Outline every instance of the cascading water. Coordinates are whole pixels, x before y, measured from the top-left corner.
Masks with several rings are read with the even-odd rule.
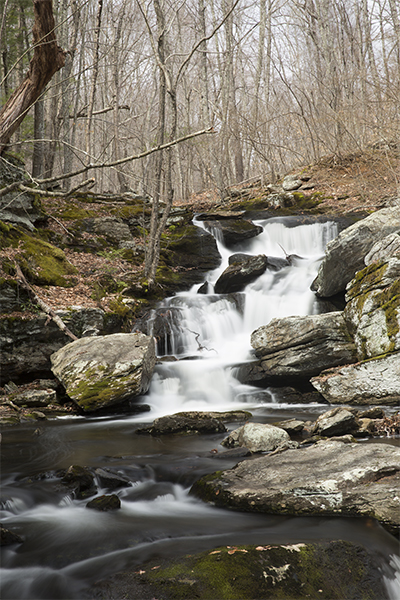
[[[157,366],[150,391],[141,401],[151,407],[150,412],[134,416],[95,417],[30,424],[4,430],[2,448],[2,497],[0,515],[3,526],[20,534],[24,540],[22,544],[2,548],[1,599],[78,599],[95,597],[85,590],[98,580],[125,569],[133,569],[151,557],[183,555],[226,544],[271,544],[343,539],[364,545],[373,552],[380,564],[390,600],[399,597],[400,581],[395,575],[398,564],[396,540],[378,524],[362,519],[280,517],[232,512],[206,505],[188,495],[189,488],[198,477],[217,470],[233,467],[236,459],[221,458],[222,452],[215,454],[209,451],[219,446],[225,434],[158,439],[135,434],[140,426],[158,416],[185,410],[229,410],[244,407],[254,413],[258,422],[290,417],[313,418],[327,407],[319,405],[279,405],[271,392],[240,384],[235,377],[235,365],[251,359],[250,334],[254,329],[276,317],[319,313],[318,303],[310,288],[326,244],[337,232],[333,222],[285,227],[285,218],[259,222],[265,229],[258,237],[236,249],[242,252],[280,257],[293,255],[289,265],[278,271],[268,270],[242,293],[222,296],[213,293],[215,282],[227,265],[230,252],[218,241],[222,259],[221,267],[208,275],[208,294],[197,294],[197,286],[166,301],[162,309],[166,334],[159,342],[159,353],[173,355]],[[72,464],[111,469],[130,479],[133,486],[116,491],[121,500],[121,510],[103,514],[85,509],[86,501],[73,498],[60,487],[57,469],[64,469]],[[110,493],[98,483],[98,493]]]

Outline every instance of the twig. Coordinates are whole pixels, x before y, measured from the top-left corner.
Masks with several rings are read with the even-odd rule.
[[[200,333],[195,332],[189,329],[187,330],[195,335],[195,339],[198,345],[198,350],[201,351],[203,350],[212,351],[216,352],[218,355],[218,352],[213,348],[210,349],[202,345],[199,341]]]
[[[32,296],[35,303],[52,319],[60,329],[62,331],[73,340],[78,340],[78,337],[69,330],[62,320],[34,291],[27,281],[20,268],[16,262],[14,263],[16,272],[19,282]]]

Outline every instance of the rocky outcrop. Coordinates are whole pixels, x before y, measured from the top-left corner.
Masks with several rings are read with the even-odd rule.
[[[245,260],[231,263],[220,276],[215,284],[214,289],[215,293],[219,294],[228,293],[233,293],[241,291],[250,283],[256,279],[266,271],[268,264],[268,258],[264,255],[260,255],[256,256],[252,256]]]
[[[400,257],[393,257],[384,262],[374,262],[364,269],[358,272],[353,280],[348,284],[346,297],[347,303],[344,312],[344,316],[356,343],[359,360],[376,357],[391,352],[400,350]]]
[[[315,434],[328,437],[335,436],[345,435],[349,433],[352,433],[357,429],[356,418],[354,414],[345,408],[339,407],[328,411],[318,417],[312,429],[312,433]]]
[[[329,297],[345,290],[346,286],[358,271],[364,267],[364,258],[376,242],[400,230],[400,206],[393,206],[377,211],[366,218],[352,225],[340,233],[338,237],[333,240],[327,245],[325,257],[320,266],[318,274],[312,285],[312,289],[319,297]]]
[[[251,344],[258,359],[259,378],[271,382],[292,377],[308,378],[319,373],[329,366],[333,366],[355,362],[357,358],[355,347],[347,329],[342,313],[338,312],[326,313],[328,314],[305,316],[295,316],[272,320],[268,325],[259,328],[251,335]]]
[[[140,333],[126,334],[121,333],[107,336],[103,336],[83,338],[66,345],[51,356],[52,370],[57,379],[63,384],[69,397],[84,411],[89,412],[120,403],[128,399],[145,393],[148,389],[155,363],[154,339]]]
[[[192,486],[192,493],[215,505],[249,511],[291,515],[330,515],[374,517],[393,534],[400,528],[400,503],[397,491],[400,483],[400,448],[383,444],[370,444],[344,443],[329,440],[319,442],[308,448],[289,449],[280,454],[264,456],[240,463],[233,469],[202,478]]]
[[[229,448],[244,447],[253,452],[264,452],[274,450],[281,445],[290,440],[290,436],[285,430],[275,426],[267,424],[255,423],[246,423],[246,424],[230,433],[228,437],[221,442],[221,445]]]
[[[40,315],[27,317],[23,315],[19,316],[5,317],[0,320],[0,339],[2,351],[0,355],[0,362],[1,384],[3,385],[9,381],[17,382],[23,378],[29,377],[33,378],[51,374],[50,356],[71,341],[45,313],[38,313]],[[77,337],[91,335],[98,333],[104,334],[113,333],[121,328],[120,318],[106,315],[102,309],[73,307],[69,310],[56,311],[56,313]]]
[[[103,237],[110,244],[115,246],[126,247],[125,242],[131,242],[133,245],[134,239],[128,225],[121,218],[111,217],[98,217],[96,218],[87,218],[82,221],[82,228],[89,233],[94,233]]]
[[[397,406],[400,402],[400,351],[381,358],[372,359],[356,364],[332,369],[324,371],[318,376],[311,379],[311,383],[330,404],[342,404],[365,405],[372,404]]]

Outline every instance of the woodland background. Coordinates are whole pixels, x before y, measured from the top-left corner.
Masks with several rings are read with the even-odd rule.
[[[311,164],[327,154],[337,157],[364,149],[369,145],[394,146],[400,138],[400,7],[397,0],[54,0],[57,43],[67,52],[65,66],[57,72],[12,139],[9,149],[24,160],[33,177],[44,179],[75,171],[90,163],[103,164],[143,153],[157,145],[212,127],[214,133],[193,138],[169,149],[112,168],[106,167],[88,173],[96,179],[94,191],[131,192],[178,201],[202,189],[216,187],[221,193],[232,184],[263,177],[272,182],[295,164]],[[32,54],[33,3],[29,0],[0,0],[1,97],[2,105],[26,75]],[[87,173],[61,181],[64,191],[88,177]]]

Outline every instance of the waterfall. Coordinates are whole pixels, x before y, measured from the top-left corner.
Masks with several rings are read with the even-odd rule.
[[[268,324],[272,318],[294,315],[306,315],[318,312],[317,300],[310,286],[317,273],[327,243],[337,235],[337,225],[332,222],[306,224],[292,227],[292,219],[279,218],[255,222],[263,227],[263,232],[255,238],[240,245],[236,250],[253,255],[264,254],[270,257],[285,258],[286,254],[293,257],[290,264],[278,271],[268,270],[241,293],[222,295],[214,294],[214,284],[227,266],[232,251],[225,247],[221,239],[216,239],[222,259],[221,266],[208,274],[208,294],[197,294],[199,285],[166,300],[162,311],[168,321],[168,340],[162,339],[158,345],[158,354],[168,354],[177,359],[162,363],[156,369],[149,393],[145,400],[152,408],[148,419],[184,410],[229,410],[241,408],[250,409],[253,405],[251,399],[260,395],[251,394],[251,386],[245,386],[234,378],[232,366],[251,360],[250,335],[257,327]],[[271,401],[272,397],[265,393],[263,398]]]

